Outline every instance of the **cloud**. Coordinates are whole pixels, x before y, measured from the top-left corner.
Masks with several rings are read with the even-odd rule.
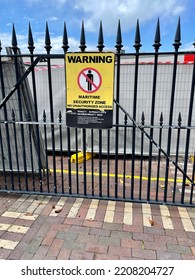
[[[55,21],[59,20],[59,18],[55,16],[52,16],[47,19],[49,21]]]
[[[113,34],[116,30],[116,24],[120,18],[123,32],[127,31],[134,26],[138,17],[142,23],[152,19],[160,16],[165,17],[177,16],[181,14],[185,9],[185,5],[186,1],[176,0],[126,0],[114,0],[110,1],[106,0],[93,0],[93,2],[90,0],[81,0],[75,2],[75,9],[82,10],[85,14],[86,18],[85,23],[85,29],[92,32],[97,31],[97,27],[100,20],[102,20],[105,31],[108,34]]]

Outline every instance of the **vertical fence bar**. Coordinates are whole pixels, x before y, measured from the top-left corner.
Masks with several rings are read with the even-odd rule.
[[[175,38],[175,41],[173,45],[175,49],[174,56],[173,72],[172,79],[171,98],[170,102],[169,115],[169,125],[168,132],[167,149],[166,168],[165,178],[164,197],[164,202],[167,202],[168,181],[169,173],[169,167],[170,159],[169,161],[171,145],[172,133],[172,125],[173,115],[175,96],[175,91],[176,83],[177,71],[178,51],[179,48],[181,44],[180,23],[180,18],[178,22]]]
[[[153,47],[154,45],[155,50],[154,59],[154,63],[153,82],[152,92],[151,109],[151,117],[150,122],[151,126],[150,131],[150,138],[153,139],[153,132],[154,118],[155,109],[156,93],[157,78],[158,60],[158,52],[161,45],[160,40],[160,29],[159,18],[158,20],[156,30],[156,32]],[[151,180],[151,176],[152,156],[153,144],[150,140],[149,149],[149,153],[148,172],[148,182],[147,189],[148,187],[147,196],[147,200],[150,201],[150,196]]]
[[[159,187],[159,180],[160,174],[161,158],[161,151],[162,150],[158,149],[158,157],[157,172],[156,190],[156,202],[158,201]],[[162,144],[162,138],[163,122],[163,114],[161,111],[159,122],[160,126],[159,131],[159,135],[158,144],[160,148]]]
[[[61,179],[62,193],[64,193],[64,175],[63,168],[64,170],[63,165],[63,148],[62,133],[62,115],[60,110],[59,112],[59,127],[60,143],[60,159],[61,175]]]
[[[34,166],[33,154],[32,139],[32,125],[30,124],[28,124],[28,133],[29,142],[30,158],[31,168],[32,180],[33,192],[35,192],[35,181]],[[27,118],[28,123],[31,121],[30,114],[29,115],[28,113]]]
[[[71,169],[72,171],[71,164],[71,146],[70,133],[70,129],[71,128],[67,127],[67,138],[68,154],[68,177],[69,181],[68,179],[69,183],[69,193],[71,196],[72,192],[72,173]],[[78,175],[78,170],[77,173]]]
[[[79,194],[79,175],[78,160],[78,130],[79,129],[75,128],[75,134],[76,148],[76,152],[75,150],[76,154],[76,182],[77,194]]]
[[[136,33],[135,36],[135,42],[134,47],[136,51],[135,56],[135,65],[134,84],[134,88],[133,107],[133,118],[136,122],[137,104],[137,97],[138,81],[138,77],[139,59],[139,51],[142,45],[141,44],[139,22],[137,19]],[[135,198],[134,197],[134,185],[135,167],[135,149],[136,129],[135,125],[133,125],[132,140],[132,166],[131,170],[132,174],[131,181],[131,199]]]
[[[107,197],[111,196],[110,195],[110,176],[109,178],[110,170],[110,129],[108,129],[108,133],[107,144]]]
[[[83,129],[83,139],[82,137],[83,141],[83,172],[84,186],[83,185],[84,189],[84,194],[86,197],[87,193],[87,177],[86,172],[87,174],[86,161],[86,129]]]
[[[14,139],[15,147],[16,161],[17,171],[18,185],[20,192],[21,190],[21,184],[20,171],[19,156],[18,151],[17,134],[16,130],[15,115],[13,108],[12,110],[12,115],[13,127]]]
[[[92,196],[94,196],[94,149],[93,145],[94,141],[94,133],[92,128],[91,131],[91,151],[92,155],[91,166],[91,176],[92,186],[91,188],[92,192]]]
[[[36,145],[36,150],[38,158],[38,165],[39,183],[39,188],[41,191],[42,187],[42,165],[41,158],[40,139],[40,135],[39,126],[37,123],[35,126],[36,133],[36,137],[35,141]],[[31,74],[32,72],[32,84],[34,103],[34,107],[35,121],[38,122],[38,113],[37,98],[36,81],[35,76],[35,72],[33,67]],[[32,34],[32,32],[30,24],[29,24],[28,43],[28,48],[31,56],[30,57],[31,64],[33,64],[34,60],[34,55],[33,57],[35,47],[34,46],[34,42]]]
[[[123,161],[123,198],[125,198],[126,194],[126,187],[125,189],[126,181],[126,159],[127,157],[126,152],[127,144],[126,146],[127,142],[127,116],[125,113],[124,120],[124,142],[123,146],[124,144]]]
[[[195,60],[194,60],[192,77],[191,88],[190,98],[189,103],[188,118],[187,127],[188,125],[187,131],[185,147],[185,151],[184,166],[184,170],[182,188],[181,197],[181,201],[182,205],[184,203],[185,191],[185,185],[186,179],[185,174],[187,174],[187,166],[189,149],[190,137],[191,132],[191,128],[193,113],[194,96],[195,82]],[[193,188],[195,184],[193,182],[192,187]],[[195,42],[194,45],[195,47]]]
[[[46,176],[47,192],[50,193],[50,189],[49,184],[50,186],[50,180],[49,176],[50,172],[48,164],[48,160],[47,147],[48,146],[47,143],[47,123],[46,125],[47,118],[45,110],[43,112],[44,132],[44,138],[45,142],[44,140],[45,148],[45,154],[46,170]],[[41,184],[40,189],[41,193],[43,189],[42,190],[43,186]]]
[[[99,129],[99,196],[102,197],[102,131],[103,130]]]
[[[116,47],[116,60],[117,58],[116,65],[116,70],[117,74],[116,81],[116,100],[119,104],[120,96],[120,72],[121,50],[123,46],[122,43],[121,26],[119,20],[118,24],[117,35],[115,49]],[[115,198],[119,197],[118,196],[118,148],[119,138],[118,134],[119,130],[118,124],[119,126],[119,108],[117,104],[116,106],[116,120],[115,145]]]
[[[70,141],[70,127],[67,127],[67,136],[68,144],[67,142],[68,150],[68,175],[69,181],[68,179],[69,184],[68,188],[69,190],[69,194],[73,193],[72,192],[72,188],[71,183],[72,185],[71,168],[71,163],[70,158],[71,158]],[[69,48],[68,42],[68,38],[66,24],[64,21],[63,37],[62,46],[62,48],[64,52],[64,57],[65,59],[65,55]],[[77,171],[77,177],[78,175],[78,169]],[[65,74],[66,76],[66,73]]]
[[[12,49],[14,53],[14,61],[15,69],[16,81],[18,81],[20,77],[19,64],[17,55],[18,51],[17,41],[15,29],[14,25],[13,24],[12,37]],[[20,127],[20,129],[22,145],[22,151],[24,167],[25,184],[25,188],[27,192],[28,190],[28,178],[27,173],[26,154],[26,150],[25,148],[26,146],[24,134],[24,127],[22,123],[21,122]],[[20,121],[22,122],[23,120],[23,116],[22,101],[21,96],[22,94],[19,86],[17,90],[18,100],[19,118]]]
[[[177,135],[176,150],[175,161],[176,165],[175,167],[174,182],[173,190],[172,195],[172,202],[175,203],[176,190],[177,184],[177,168],[178,162],[179,152],[180,138],[181,126],[182,122],[181,113],[179,113],[178,120],[178,128]]]
[[[83,144],[83,172],[84,188],[84,194],[85,196],[87,192],[87,188],[86,171],[86,130],[87,129],[83,128],[83,138],[82,136]],[[81,52],[85,52],[86,46],[87,48],[86,44],[85,35],[84,23],[82,20],[81,33],[80,40],[80,44],[79,49],[80,47]]]
[[[49,56],[51,48],[52,48],[50,40],[49,30],[48,28],[48,24],[46,23],[45,42],[45,48],[48,56],[47,57],[48,76],[49,95],[50,107],[50,111],[51,127],[52,146],[52,151],[53,167],[54,185],[54,193],[57,193],[57,185],[56,170],[56,166],[55,147],[55,128],[53,122],[54,124],[53,98],[52,82],[51,65],[51,60]]]
[[[1,126],[1,122],[0,125],[0,145],[2,157],[1,159],[2,159],[3,174],[4,180],[4,187],[6,191],[7,189],[7,179],[5,167],[5,158],[3,144],[2,137]]]
[[[141,200],[142,196],[142,182],[143,166],[143,156],[144,140],[144,133],[142,129],[141,136],[141,148],[140,163],[140,177],[139,192],[139,200]],[[145,117],[144,112],[142,112],[141,123],[142,126],[144,126],[145,122]]]
[[[195,199],[193,202],[193,199],[195,196],[194,197],[195,191],[194,184],[191,185],[190,196],[190,204],[191,204],[195,203]],[[194,150],[193,159],[193,163],[192,176],[192,180],[194,183],[195,179],[195,152]]]
[[[99,196],[102,197],[102,131],[103,130],[99,129]],[[100,21],[99,31],[98,42],[97,49],[98,47],[99,52],[102,52],[104,47],[103,30],[102,25],[102,21]]]
[[[2,110],[4,110],[5,128],[7,141],[8,155],[9,167],[11,174],[11,187],[13,190],[14,186],[14,179],[13,174],[12,155],[11,150],[10,139],[9,126],[7,122],[8,120],[7,111],[7,107],[5,102],[4,109]],[[1,45],[1,41],[0,44],[0,77],[1,83],[2,99],[6,98],[5,97],[5,90],[4,77],[2,64],[1,53],[2,48]],[[5,167],[4,162],[5,164],[4,158],[3,156],[3,163],[4,169]]]

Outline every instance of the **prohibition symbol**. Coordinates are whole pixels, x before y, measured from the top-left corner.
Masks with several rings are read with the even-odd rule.
[[[82,70],[79,73],[77,80],[78,85],[81,90],[85,92],[91,94],[89,93],[93,93],[97,91],[98,91],[102,83],[102,79],[101,75],[98,70],[97,70],[94,68],[86,68]]]

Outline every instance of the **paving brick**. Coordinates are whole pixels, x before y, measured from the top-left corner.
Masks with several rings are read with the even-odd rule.
[[[74,249],[71,253],[70,258],[68,259],[73,260],[93,260],[94,258],[94,254],[90,252],[82,252],[75,250]]]
[[[60,231],[56,234],[56,238],[62,239],[67,241],[70,240],[76,240],[76,239],[78,235],[78,233],[74,232],[70,232],[68,231],[64,232],[64,231]]]
[[[142,213],[138,214],[139,213],[134,213],[137,211],[133,212],[133,225],[142,226],[143,226],[143,217]]]
[[[72,250],[62,247],[60,250],[60,251],[57,257],[58,260],[69,260],[70,259],[70,255],[72,251]]]
[[[123,225],[122,224],[118,224],[117,222],[117,224],[113,223],[108,223],[104,222],[103,224],[103,228],[106,229],[113,230],[117,230],[122,231]]]
[[[90,228],[88,227],[84,227],[73,225],[72,227],[71,225],[70,232],[76,232],[84,234],[88,234],[90,230]]]
[[[79,250],[83,251],[86,246],[86,243],[82,242],[77,242],[74,240],[65,240],[63,244],[63,246],[64,248],[74,250],[72,249]]]
[[[78,234],[76,241],[77,242],[83,242],[87,243],[87,242],[95,244],[98,242],[99,236],[91,235],[82,234]]]
[[[40,245],[42,241],[42,237],[38,236],[35,236],[28,245],[28,247],[26,249],[27,253],[31,254],[35,254]]]
[[[33,260],[44,260],[44,259],[48,252],[49,248],[49,246],[41,245],[36,252],[33,257]]]
[[[121,246],[125,248],[127,247],[130,248],[137,248],[141,249],[144,243],[142,242],[144,241],[129,239],[122,239],[121,242]]]
[[[96,210],[96,214],[94,220],[102,222],[103,220],[104,222],[105,212],[106,214],[106,209],[103,209],[103,210],[98,207],[97,212]]]
[[[152,227],[144,227],[144,233],[152,234],[165,235],[165,230],[162,228],[158,228],[154,226]]]
[[[23,234],[19,233],[11,232],[6,232],[2,235],[1,239],[5,239],[7,240],[19,242],[23,238]]]
[[[122,257],[122,256],[126,256],[131,257],[131,248],[128,247],[126,248],[118,246],[114,246],[110,245],[108,248],[108,254],[112,255],[116,255]]]
[[[137,226],[131,225],[123,225],[123,231],[135,232],[139,233],[143,233],[144,228],[142,227],[144,226],[139,226],[135,225]]]
[[[167,243],[167,250],[173,252],[183,254],[188,254],[186,255],[192,254],[191,249],[190,247],[186,246],[173,244]]]
[[[34,222],[34,220],[21,219],[21,217],[19,217],[19,218],[15,220],[12,224],[19,225],[17,226],[22,226],[31,227]]]
[[[108,246],[107,245],[103,245],[91,243],[87,243],[89,244],[86,244],[85,251],[88,252],[94,253],[97,254],[106,254],[108,250]]]
[[[71,227],[71,225],[61,224],[53,224],[55,225],[51,225],[51,230],[58,231],[69,231]]]
[[[181,255],[179,253],[173,252],[161,251],[159,250],[156,252],[157,256],[157,260],[181,260]]]
[[[77,220],[79,219],[70,218],[66,218],[64,222],[64,224],[71,225],[78,225],[82,226],[84,222],[84,220],[83,219]]]
[[[95,254],[95,255],[94,259],[97,260],[118,260],[119,258],[119,256],[117,255],[103,254]]]
[[[191,247],[192,254],[195,255],[195,247]]]
[[[105,245],[111,245],[120,246],[120,242],[121,243],[119,238],[115,238],[107,237],[100,236],[99,239],[98,244]]]
[[[120,231],[116,230],[118,231],[114,230],[111,230],[111,236],[110,234],[111,238],[121,238],[119,239],[130,238],[131,240],[132,236],[132,233],[128,232]]]
[[[39,230],[38,230],[36,235],[39,236],[46,236],[46,235],[50,229],[52,225],[51,223],[47,223],[47,222],[43,224],[42,225]]]
[[[195,246],[195,239],[183,238],[179,238],[178,236],[177,241],[178,239],[178,243],[179,245],[192,246],[190,247]]]
[[[174,236],[175,237],[171,236],[166,236],[158,235],[154,235],[155,242],[170,243],[174,244],[178,244],[177,238]]]
[[[6,230],[10,232],[17,233],[26,234],[29,229],[29,227],[16,225],[12,225]]]
[[[194,240],[195,238],[195,233],[193,232],[187,232],[186,235],[187,233],[187,237]]]
[[[0,248],[0,259],[4,260],[8,259],[8,258],[13,251],[9,249],[10,250],[6,249]]]
[[[89,232],[90,235],[97,235],[106,236],[110,236],[111,231],[107,229],[95,228],[91,228]]]
[[[29,243],[34,237],[36,234],[38,230],[38,228],[34,228],[30,227],[27,233],[23,236],[22,241],[23,242]]]
[[[183,230],[184,232],[184,228],[180,217],[172,217],[171,215],[171,218],[173,225],[174,230],[182,231]]]
[[[132,248],[132,257],[136,257],[141,259],[145,259],[154,260],[156,259],[156,251],[154,250],[147,250],[143,249],[145,250],[140,249]]]
[[[195,256],[193,255],[189,255],[181,254],[181,258],[184,260],[195,260]]]
[[[54,238],[56,237],[57,231],[55,230],[50,230],[46,235],[43,240],[42,243],[42,245],[50,246],[53,242]]]
[[[4,216],[0,216],[0,223],[3,224],[3,223],[6,224],[13,224],[19,219],[13,218],[12,218]]]
[[[19,241],[15,241],[4,239],[1,238],[0,241],[0,248],[2,248],[10,250],[14,250],[14,248],[18,245]]]
[[[183,238],[187,238],[188,235],[187,234],[184,230],[179,231],[181,230],[177,230],[173,229],[175,230],[165,229],[166,236],[179,237]]]
[[[61,249],[64,242],[64,240],[58,239],[57,238],[55,239],[54,240],[49,249],[47,255],[49,257],[56,257],[56,259],[58,255],[60,251],[60,249]]]
[[[144,241],[142,246],[144,249],[145,251],[145,249],[154,250],[158,251],[158,250],[162,251],[166,251],[167,250],[166,243],[161,241],[152,242],[148,241]]]
[[[83,226],[91,228],[102,228],[103,227],[103,223],[100,221],[93,220],[95,221],[87,220],[85,220],[83,224]]]
[[[153,234],[145,233],[141,233],[133,232],[133,237],[131,237],[135,240],[148,241],[154,241],[154,236]]]

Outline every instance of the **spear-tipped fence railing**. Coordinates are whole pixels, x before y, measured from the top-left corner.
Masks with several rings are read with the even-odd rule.
[[[141,52],[142,45],[139,19],[136,24],[134,44],[134,52],[125,53],[123,47],[121,21],[118,21],[115,48],[115,67],[114,110],[113,129],[92,129],[67,127],[65,105],[66,99],[64,67],[56,76],[54,72],[58,63],[65,64],[65,56],[70,48],[66,23],[64,23],[62,39],[62,53],[53,54],[48,22],[45,31],[45,53],[37,54],[32,29],[29,23],[27,48],[30,53],[21,53],[18,44],[15,25],[12,29],[11,47],[7,54],[3,54],[3,48],[0,40],[0,187],[0,191],[5,192],[36,193],[107,199],[153,203],[159,203],[186,206],[194,206],[195,198],[194,180],[195,164],[195,144],[194,105],[195,66],[194,51],[180,51],[181,41],[181,25],[179,17],[173,44],[173,50],[169,52],[161,52],[160,20],[157,20],[153,46],[154,50],[150,52]],[[100,20],[99,30],[97,38],[97,51],[102,55],[105,51],[103,28],[103,24]],[[87,52],[84,21],[82,21],[79,46],[80,52]],[[192,59],[190,63],[184,63],[184,57],[189,55]],[[83,152],[83,160],[79,163],[79,151]],[[86,158],[87,153],[91,153],[92,157],[88,162]],[[63,90],[58,92],[56,85],[60,85]],[[76,160],[72,162],[72,156],[75,152]],[[165,60],[170,60],[166,65]]]

